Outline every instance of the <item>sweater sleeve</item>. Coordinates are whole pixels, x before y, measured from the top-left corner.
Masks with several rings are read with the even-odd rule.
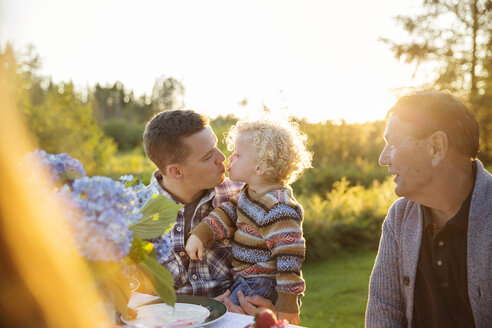
[[[395,215],[395,209],[391,208],[389,213],[383,224],[382,234],[378,253],[373,270],[371,275],[369,287],[369,295],[366,313],[366,327],[406,327],[404,295],[402,293],[399,282],[398,245],[395,237],[395,233],[391,225],[392,216]]]
[[[266,241],[267,246],[270,250],[276,262],[277,271],[276,278],[278,299],[275,305],[275,310],[279,312],[294,313],[299,313],[298,297],[305,291],[305,283],[302,277],[301,271],[305,256],[305,241],[302,234],[302,208],[296,207],[281,203],[277,203],[268,213],[266,219],[267,224],[262,227],[261,232]]]
[[[191,232],[191,233],[196,235],[205,245],[211,241],[231,238],[236,230],[237,212],[236,213],[237,201],[235,198],[231,198],[228,202],[223,202],[220,206],[216,208],[197,225]]]

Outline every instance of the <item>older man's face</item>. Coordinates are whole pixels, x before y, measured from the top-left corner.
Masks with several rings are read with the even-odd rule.
[[[381,154],[379,160],[380,165],[384,166],[388,166],[388,171],[391,175],[395,175],[394,181],[396,185],[395,192],[398,196],[405,197],[415,201],[421,196],[432,181],[432,174],[431,151],[429,147],[428,139],[415,139],[412,135],[413,126],[400,120],[397,116],[393,115],[388,121],[384,137],[386,142],[386,145]]]

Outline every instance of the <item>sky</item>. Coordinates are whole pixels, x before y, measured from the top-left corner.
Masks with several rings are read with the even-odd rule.
[[[33,44],[42,61],[41,74],[52,78],[56,82],[72,80],[80,91],[99,83],[105,85],[120,81],[138,97],[144,93],[150,94],[156,78],[171,76],[181,81],[185,88],[185,106],[214,117],[231,113],[239,117],[260,110],[264,104],[274,112],[293,115],[314,122],[325,120],[344,120],[348,122],[361,122],[383,119],[386,112],[396,99],[398,89],[418,85],[419,81],[412,78],[414,67],[397,62],[388,46],[378,38],[402,39],[407,35],[395,23],[394,16],[414,12],[419,2],[410,0],[364,0],[342,1],[316,0],[136,0],[0,0],[0,47],[11,41],[17,51],[25,50],[28,44]],[[249,104],[243,108],[238,102],[246,98]]]

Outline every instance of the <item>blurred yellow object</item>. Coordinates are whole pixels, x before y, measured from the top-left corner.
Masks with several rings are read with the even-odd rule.
[[[14,83],[8,75],[8,67],[0,65],[0,194],[0,327],[72,327],[111,327],[112,321],[104,310],[100,297],[85,263],[71,247],[71,243],[57,237],[70,235],[63,225],[61,205],[50,199],[40,187],[29,183],[28,178],[33,172],[38,172],[39,168],[34,167],[35,163],[30,163],[32,171],[21,170],[19,163],[26,154],[34,148],[19,113],[16,109]],[[48,177],[43,171],[40,178],[48,183]]]

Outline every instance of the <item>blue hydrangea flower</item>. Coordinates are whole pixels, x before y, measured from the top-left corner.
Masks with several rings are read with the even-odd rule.
[[[86,176],[86,172],[82,165],[80,161],[71,157],[65,153],[61,153],[56,155],[47,153],[43,150],[36,149],[36,150],[28,154],[25,159],[27,161],[36,161],[46,166],[50,174],[56,182],[64,182],[67,180],[71,180],[77,177],[82,177]]]
[[[146,186],[143,184],[141,179],[136,179],[133,175],[129,174],[128,175],[124,175],[119,177],[120,182],[121,181],[128,187],[135,191],[136,194],[138,199],[138,206],[139,208],[143,206],[148,199],[149,197],[145,191]]]
[[[149,240],[153,244],[157,254],[157,261],[162,264],[163,263],[167,262],[172,254],[170,253],[172,249],[172,245],[171,232],[166,233],[168,234]]]
[[[72,185],[71,197],[73,202],[74,215],[70,215],[69,221],[75,232],[75,236],[82,253],[87,259],[95,261],[109,261],[118,262],[129,253],[134,233],[128,228],[136,222],[143,216],[135,210],[138,203],[136,193],[130,188],[125,187],[122,183],[103,176],[76,178]],[[75,211],[79,211],[79,215],[75,215]]]
[[[133,175],[131,174],[126,175],[120,176],[118,180],[122,181],[123,183],[127,183],[131,182],[135,179]]]

